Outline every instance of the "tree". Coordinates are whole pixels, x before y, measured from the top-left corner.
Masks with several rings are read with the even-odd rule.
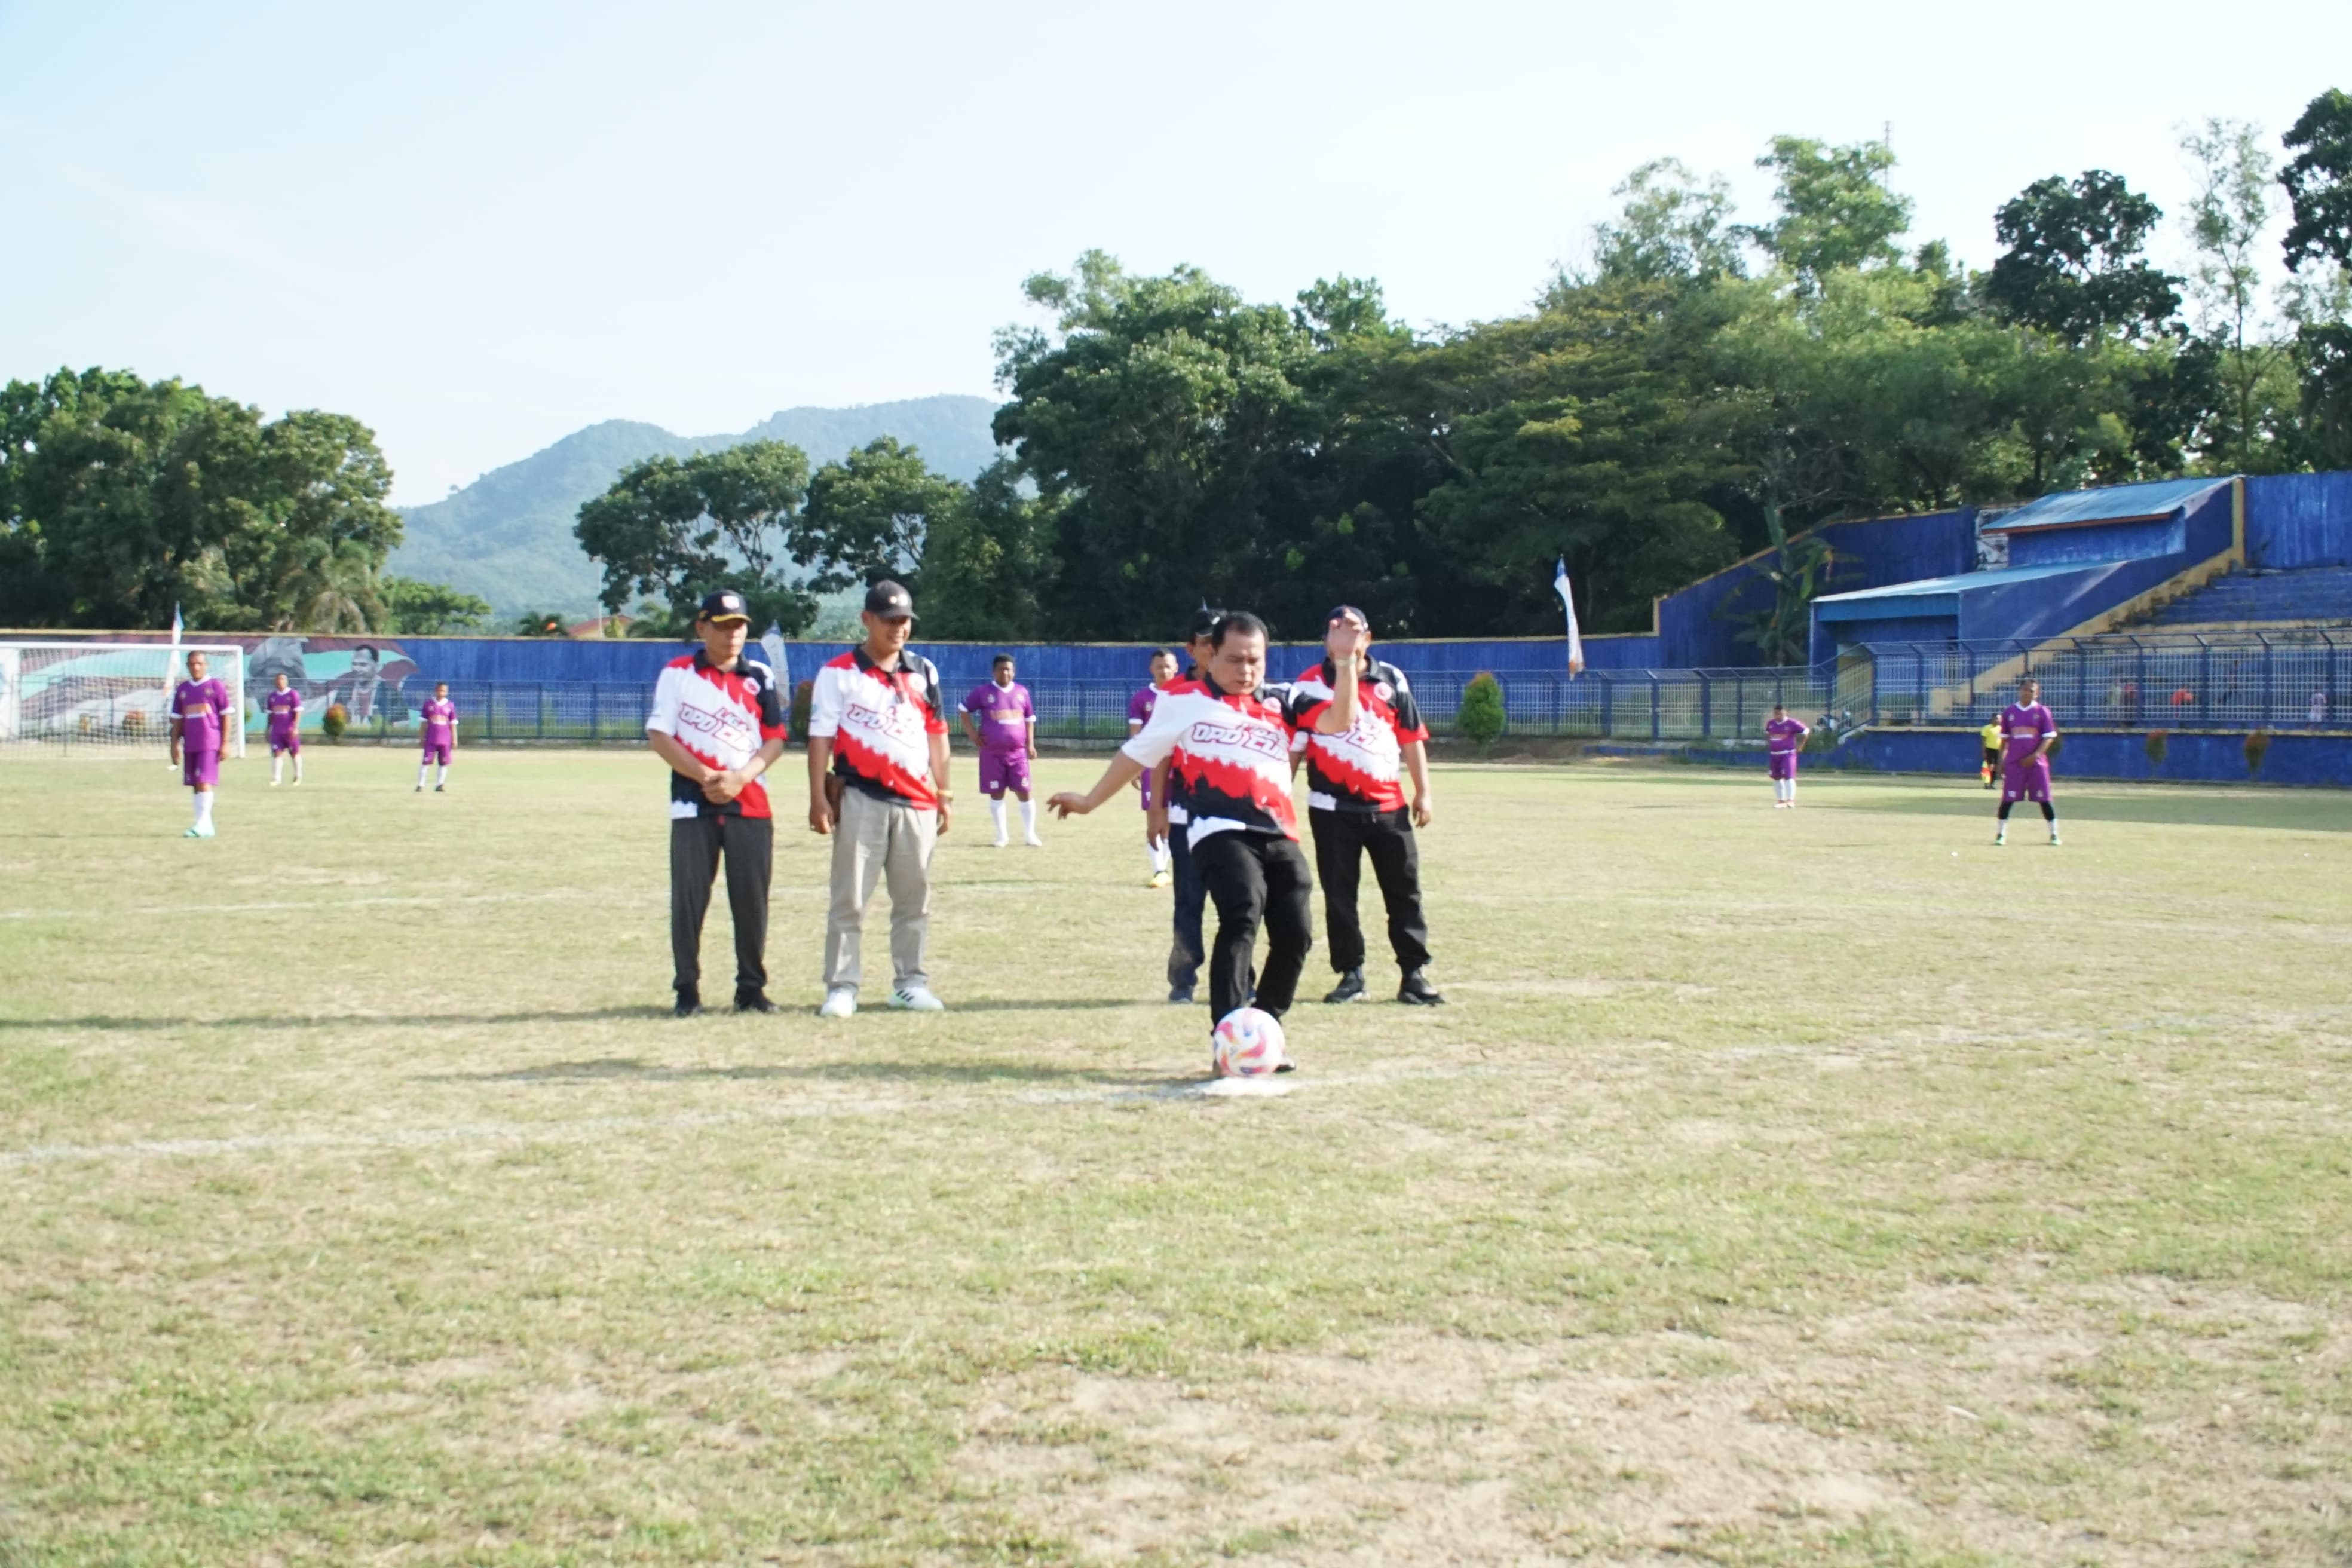
[[[976,478],[961,503],[929,518],[921,562],[921,605],[925,635],[940,638],[1008,642],[1028,640],[1050,635],[1043,605],[1052,595],[1058,566],[1052,554],[1053,512],[1050,504],[1025,490],[1017,465],[1002,458]]]
[[[2175,317],[2181,303],[2175,279],[2137,258],[2163,214],[2154,202],[2131,191],[2120,177],[2095,168],[2070,183],[2055,175],[2037,182],[1998,209],[1995,232],[2007,249],[1995,262],[1984,287],[1989,300],[2012,321],[2040,328],[2080,349],[2114,334],[2135,340],[2160,330]]]
[[[2302,458],[2320,468],[2352,467],[2352,96],[2333,89],[2313,100],[2283,140],[2296,153],[2279,176],[2288,194],[2293,221],[2283,243],[2287,266],[2295,275],[2284,295],[2284,312],[2296,330],[2293,354],[2300,383]]]
[[[2279,174],[2288,195],[2294,218],[2283,243],[2288,266],[2294,269],[2305,260],[2331,260],[2340,266],[2352,266],[2352,96],[2340,89],[2328,89],[2313,100],[2283,138],[2284,145],[2297,152]]]
[[[2260,279],[2253,253],[2268,220],[2272,163],[2252,123],[2215,119],[2183,135],[2181,145],[2200,165],[2200,186],[2189,210],[2189,228],[2199,258],[2192,279],[2204,332],[2220,348],[2218,375],[2224,394],[2223,426],[2209,441],[2215,453],[2241,472],[2272,465],[2257,456],[2256,444],[2267,436],[2256,416],[2264,384],[2274,377],[2280,358],[2263,342],[2248,341],[2258,321]]]
[[[605,492],[581,506],[574,531],[583,549],[604,570],[603,605],[615,613],[635,595],[656,594],[668,602],[674,620],[690,621],[699,597],[721,586],[742,591],[756,624],[777,623],[789,636],[814,619],[814,598],[781,572],[810,481],[806,457],[798,447],[778,441],[755,441],[681,459],[667,457],[646,459],[624,471]]]
[[[1784,135],[1773,137],[1769,153],[1757,160],[1757,166],[1776,173],[1775,200],[1781,215],[1769,225],[1738,230],[1768,251],[1797,279],[1801,290],[1811,291],[1831,272],[1893,264],[1902,254],[1893,241],[1908,228],[1912,212],[1911,199],[1894,194],[1885,181],[1895,160],[1890,149],[1879,142],[1836,147],[1806,138]]]
[[[376,586],[389,617],[385,631],[419,636],[455,635],[478,631],[486,626],[493,609],[488,601],[443,584],[393,575],[382,577]]]
[[[1611,194],[1624,199],[1619,218],[1592,226],[1594,262],[1599,279],[1634,283],[1676,281],[1701,282],[1744,274],[1738,234],[1727,222],[1733,209],[1728,183],[1718,174],[1702,183],[1678,159],[1662,158],[1637,166]]]
[[[568,623],[564,616],[556,612],[541,610],[523,614],[516,620],[513,635],[524,637],[560,637],[566,635]]]
[[[917,448],[885,436],[820,468],[809,484],[806,507],[786,530],[787,547],[797,564],[814,570],[807,585],[821,594],[889,578],[914,579],[924,558],[927,535],[937,521],[961,510],[970,496],[964,486],[930,471]]]

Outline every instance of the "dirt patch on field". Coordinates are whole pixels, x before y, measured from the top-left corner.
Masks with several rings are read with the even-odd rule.
[[[1591,1557],[1628,1562],[1872,1538],[2030,1563],[2134,1564],[2246,1558],[2320,1560],[2346,1524],[2340,1483],[2352,1451],[2339,1397],[2347,1358],[2331,1324],[2309,1308],[2158,1283],[2091,1292],[2012,1282],[1921,1285],[1888,1304],[1807,1329],[1760,1320],[1708,1338],[1679,1334],[1529,1344],[1398,1335],[1349,1354],[1259,1356],[1215,1384],[1049,1373],[1003,1384],[979,1409],[959,1460],[975,1490],[1091,1557],[1106,1560],[1208,1552],[1268,1562],[1518,1563]]]

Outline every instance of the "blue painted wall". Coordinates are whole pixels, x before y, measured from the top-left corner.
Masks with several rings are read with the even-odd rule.
[[[2352,472],[2337,472],[2257,477],[2245,480],[2248,560],[2253,567],[2276,569],[2352,564]]]
[[[2186,521],[2182,517],[2151,521],[2106,523],[2021,531],[2010,536],[2009,563],[2018,567],[2047,564],[2109,563],[2184,552],[2187,549]]]

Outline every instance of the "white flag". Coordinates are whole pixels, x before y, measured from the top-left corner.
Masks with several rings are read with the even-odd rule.
[[[169,720],[175,712],[174,698],[179,667],[177,653],[183,637],[184,624],[179,604],[175,601],[172,628],[172,654],[168,660],[164,677],[163,710],[166,718],[165,733],[169,733]],[[167,768],[171,765],[167,746]]]
[[[1564,605],[1569,668],[1571,675],[1580,674],[1586,668],[1578,623],[1571,595],[1570,580],[1562,556],[1557,564],[1554,586]]]

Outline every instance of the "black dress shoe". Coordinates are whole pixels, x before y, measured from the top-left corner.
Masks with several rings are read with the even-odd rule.
[[[1398,1002],[1416,1005],[1438,1005],[1444,1004],[1444,998],[1420,969],[1404,973],[1398,994]]]
[[[738,993],[734,1000],[733,1010],[739,1013],[772,1014],[780,1010],[777,1005],[765,995],[763,992]]]
[[[675,1016],[681,1018],[698,1016],[702,1010],[698,990],[694,988],[681,988],[677,991],[674,1012]]]
[[[1169,1003],[1172,1005],[1192,1005],[1195,996],[1194,986],[1171,986],[1168,998]]]
[[[1367,994],[1366,981],[1360,968],[1348,970],[1343,973],[1338,985],[1323,997],[1325,1004],[1341,1004],[1363,1000]]]

